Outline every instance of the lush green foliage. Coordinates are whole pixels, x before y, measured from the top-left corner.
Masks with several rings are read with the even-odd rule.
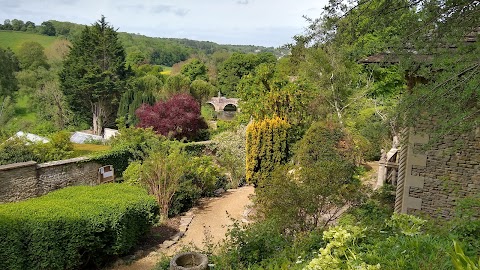
[[[210,98],[216,94],[215,91],[215,87],[211,84],[210,83],[203,80],[195,79],[190,85],[190,92],[193,97],[201,104],[205,102]]]
[[[3,124],[8,119],[9,115],[9,110],[12,106],[12,97],[14,92],[18,90],[17,81],[14,74],[15,71],[18,71],[19,67],[18,65],[18,61],[14,54],[9,50],[5,50],[0,47],[0,103],[1,101],[0,110],[0,124]]]
[[[224,95],[228,97],[238,97],[237,90],[238,92],[237,86],[243,76],[247,75],[254,71],[255,67],[262,63],[274,63],[276,60],[273,54],[268,54],[268,53],[256,55],[252,54],[248,54],[234,53],[220,66],[218,73],[218,83],[219,89],[222,93]]]
[[[455,211],[455,215],[453,221],[455,232],[466,245],[469,250],[480,250],[480,241],[478,241],[480,234],[480,217],[477,215],[480,211],[480,195],[477,194],[476,196],[468,197],[458,201]]]
[[[201,197],[212,196],[214,191],[219,188],[226,188],[220,176],[220,170],[214,163],[212,157],[206,156],[201,156],[191,157],[190,155],[191,160],[187,164],[187,170],[182,178],[178,189],[172,199],[169,210],[169,216],[174,216],[186,211],[195,205]]]
[[[245,176],[246,170],[245,166],[246,154],[246,126],[240,126],[234,131],[225,131],[212,138],[213,143],[210,147],[215,154],[217,162],[228,172],[228,178],[231,188],[236,188],[245,181]]]
[[[60,85],[67,98],[69,104],[74,112],[76,117],[92,123],[93,130],[98,136],[103,131],[103,127],[113,125],[118,108],[118,102],[122,94],[125,90],[125,84],[128,74],[125,64],[125,54],[124,49],[118,39],[115,29],[106,22],[104,17],[103,17],[91,27],[87,27],[83,30],[80,38],[74,41],[72,48],[65,60],[63,69],[60,75]]]
[[[183,66],[181,70],[181,74],[189,78],[192,82],[198,79],[204,81],[208,81],[208,77],[207,75],[208,69],[206,65],[198,59],[193,58],[190,62]]]
[[[13,163],[31,161],[29,160],[34,160],[37,158],[30,146],[26,148],[25,143],[27,143],[23,140],[18,138],[18,139],[14,138],[5,142],[0,145],[0,165],[4,165]]]
[[[278,167],[275,171],[269,175],[269,179],[263,183],[262,188],[258,189],[256,202],[260,213],[267,218],[276,219],[286,233],[292,233],[302,231],[308,231],[320,227],[324,227],[337,218],[345,207],[358,204],[362,199],[362,186],[359,180],[354,177],[355,169],[352,161],[348,158],[349,152],[345,135],[337,124],[314,123],[298,143],[293,158],[297,166]]]
[[[116,173],[119,177],[124,172],[132,161],[145,159],[153,151],[159,148],[166,139],[160,136],[159,136],[151,129],[144,129],[132,127],[127,128],[123,127],[119,129],[119,134],[112,139],[111,143],[111,149],[105,152],[94,155],[91,159],[105,165],[113,165]],[[120,126],[125,125],[120,122]]]
[[[271,63],[266,64],[264,63],[256,67],[254,71],[245,76],[243,76],[238,85],[238,96],[241,101],[240,106],[243,114],[248,117],[252,116],[256,119],[261,119],[265,117],[272,117],[276,116],[287,119],[293,126],[300,126],[305,127],[309,125],[312,117],[310,105],[312,101],[317,94],[314,88],[305,81],[292,81],[290,77],[282,73],[278,65]]]
[[[165,220],[168,216],[169,208],[174,194],[178,191],[181,179],[187,170],[188,162],[188,157],[177,146],[172,149],[162,149],[153,153],[143,161],[138,175],[140,184],[145,186],[149,193],[154,196],[161,210],[161,218]]]
[[[272,220],[266,220],[247,225],[243,225],[236,223],[230,228],[227,234],[227,238],[221,245],[217,252],[211,254],[212,250],[204,250],[207,254],[211,255],[209,259],[214,265],[218,269],[302,269],[306,260],[310,260],[314,257],[316,252],[323,244],[321,237],[321,231],[314,231],[307,233],[298,234],[293,237],[284,235],[279,228],[276,221]],[[160,269],[168,269],[166,268],[157,268]]]
[[[268,181],[270,174],[276,167],[286,163],[289,157],[288,134],[290,125],[287,121],[277,117],[274,118],[251,122],[247,127],[246,134],[246,181],[256,186],[262,186],[268,183]]]
[[[192,144],[185,144],[173,141],[162,141],[161,143],[151,144],[152,148],[146,148],[147,151],[137,157],[136,161],[130,162],[123,174],[124,179],[128,184],[144,186],[151,194],[155,195],[156,199],[162,210],[163,218],[176,215],[191,208],[202,196],[209,196],[213,195],[213,191],[218,188],[224,187],[221,181],[219,168],[214,165],[212,157],[201,155]],[[203,149],[203,146],[198,149]]]
[[[70,133],[65,131],[51,134],[49,143],[37,142],[35,143],[27,140],[25,137],[14,137],[6,141],[0,145],[0,165],[1,165],[19,162],[34,161],[41,163],[51,161],[69,158],[73,156],[73,146],[70,140]]]
[[[0,246],[0,268],[5,269],[77,269],[81,267],[98,266],[105,262],[109,257],[124,254],[132,249],[138,240],[156,220],[158,207],[154,199],[146,194],[142,189],[121,184],[108,184],[93,187],[83,186],[71,187],[56,191],[42,197],[28,200],[23,202],[3,204],[0,207],[0,238],[3,242]]]
[[[396,114],[390,114],[392,125],[412,126],[420,120],[429,121],[439,118],[443,119],[430,127],[439,138],[446,134],[461,134],[477,127],[479,122],[478,89],[478,42],[470,42],[478,39],[478,27],[480,20],[477,14],[479,10],[478,3],[466,0],[454,1],[441,1],[433,0],[409,1],[405,0],[387,1],[382,0],[368,1],[332,1],[325,11],[322,17],[311,22],[306,40],[321,46],[331,46],[351,60],[357,61],[366,56],[372,56],[384,69],[387,64],[396,66],[383,74],[372,74],[376,81],[377,86],[387,86],[382,89],[374,86],[372,93],[383,95],[392,93],[393,88],[401,89],[408,85],[409,92],[401,95],[401,101]],[[397,74],[387,74],[395,68],[399,66]]]
[[[48,70],[49,66],[47,62],[47,58],[44,52],[44,47],[37,42],[24,42],[20,47],[17,54],[20,62],[20,67],[23,69],[35,69],[42,66]]]
[[[464,237],[462,232],[457,230],[459,220],[447,221],[424,220],[417,217],[400,214],[392,214],[393,202],[390,189],[386,188],[373,193],[369,200],[358,206],[352,207],[337,220],[337,225],[322,231],[314,230],[307,233],[285,234],[281,220],[269,219],[260,220],[253,224],[245,226],[236,224],[230,229],[227,240],[222,245],[220,251],[209,257],[216,268],[223,269],[342,269],[452,269],[457,262],[467,269],[465,265],[477,265],[470,257],[476,258],[480,249],[474,247],[470,244],[478,242],[478,234],[472,238]],[[460,244],[453,248],[451,238],[463,242],[466,251],[460,250]],[[470,204],[472,200],[468,199],[460,203]],[[472,221],[477,222],[479,217],[472,217]]]
[[[480,269],[480,256],[478,263],[476,263],[464,254],[464,252],[460,245],[455,241],[454,242],[454,246],[455,252],[451,254],[453,263],[455,267],[456,270],[460,270],[469,269],[476,270]]]

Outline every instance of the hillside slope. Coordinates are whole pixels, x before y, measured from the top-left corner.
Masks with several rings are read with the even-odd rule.
[[[59,39],[59,37],[55,37],[43,35],[35,33],[3,30],[0,30],[0,47],[5,48],[11,48],[16,53],[20,47],[22,43],[27,42],[34,41],[40,43],[44,48],[48,48],[53,44],[55,40]]]

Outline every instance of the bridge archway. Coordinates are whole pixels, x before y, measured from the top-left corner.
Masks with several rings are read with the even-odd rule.
[[[237,105],[233,104],[226,104],[223,109],[223,111],[237,111]]]
[[[214,97],[209,100],[206,103],[214,106],[216,112],[227,111],[238,111],[238,103],[239,99],[233,98],[218,97]]]
[[[205,105],[207,107],[212,110],[217,111],[217,109],[215,105],[210,102],[206,102]]]

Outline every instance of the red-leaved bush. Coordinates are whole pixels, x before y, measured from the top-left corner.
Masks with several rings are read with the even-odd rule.
[[[186,137],[188,139],[194,138],[197,134],[199,130],[205,129],[208,127],[201,115],[200,107],[197,101],[193,97],[188,94],[176,94],[166,101],[160,101],[151,106],[147,104],[144,104],[136,110],[136,114],[140,121],[138,126],[143,128],[152,127],[158,133],[168,137],[173,137],[179,139]]]

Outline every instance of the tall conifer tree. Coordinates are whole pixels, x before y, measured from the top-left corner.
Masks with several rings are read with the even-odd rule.
[[[120,97],[125,89],[125,84],[128,74],[125,64],[125,52],[119,40],[115,29],[105,21],[105,17],[103,17],[90,27],[86,27],[82,32],[80,38],[73,42],[73,46],[64,63],[64,67],[60,74],[61,88],[65,94],[69,103],[77,118],[85,121],[91,121],[94,133],[100,135],[105,126],[113,125],[117,111]]]

